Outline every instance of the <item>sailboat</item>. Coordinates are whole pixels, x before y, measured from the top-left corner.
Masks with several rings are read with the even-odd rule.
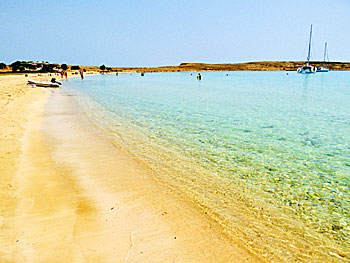
[[[328,58],[327,47],[327,42],[325,42],[325,46],[324,55],[323,67],[317,67],[317,72],[328,72],[329,70],[326,66],[325,68],[326,55]]]
[[[309,42],[308,53],[307,60],[307,64],[297,69],[297,72],[303,74],[311,74],[315,73],[317,69],[314,66],[310,65],[311,48],[312,30],[312,26],[311,24],[310,35]]]

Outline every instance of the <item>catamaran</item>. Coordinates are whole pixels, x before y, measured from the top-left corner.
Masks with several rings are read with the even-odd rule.
[[[329,70],[326,66],[325,68],[326,56],[328,57],[327,46],[327,42],[325,42],[324,58],[323,65],[322,67],[317,67],[317,72],[328,72]]]
[[[312,30],[312,26],[311,24],[310,35],[309,42],[308,53],[307,60],[307,64],[297,69],[297,72],[303,74],[311,74],[315,73],[317,69],[314,66],[310,65],[311,48]]]

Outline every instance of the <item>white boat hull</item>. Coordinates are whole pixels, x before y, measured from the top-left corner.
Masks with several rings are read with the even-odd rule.
[[[28,80],[28,84],[30,84],[42,87],[48,87],[55,88],[59,87],[59,84],[55,83],[49,82],[38,81]]]
[[[329,72],[329,69],[327,68],[320,67],[322,68],[317,68],[317,72]]]
[[[297,69],[297,71],[298,73],[303,74],[312,74],[316,73],[317,70],[316,67],[312,66],[304,66]]]

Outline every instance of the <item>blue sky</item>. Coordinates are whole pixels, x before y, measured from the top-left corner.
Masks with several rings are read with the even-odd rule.
[[[350,61],[350,0],[310,0],[306,1],[260,0],[215,0],[179,0],[175,1],[157,0],[130,0],[100,1],[78,0],[72,1],[0,0],[0,62],[9,63],[18,60],[28,60],[87,65],[128,66],[147,66],[176,65],[182,62],[230,63],[253,61],[292,60],[305,60],[310,24],[314,24],[312,60],[323,60],[324,41],[328,42],[330,61]]]

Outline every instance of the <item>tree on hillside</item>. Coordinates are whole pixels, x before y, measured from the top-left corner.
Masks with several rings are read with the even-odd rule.
[[[68,68],[67,64],[62,64],[61,67],[62,70],[67,70]]]
[[[10,68],[11,67],[13,72],[15,72],[19,70],[20,69],[21,61],[15,61],[17,62],[12,62],[14,63],[10,64]]]
[[[111,71],[113,69],[110,67],[105,68],[108,70],[106,71]]]
[[[104,64],[100,66],[100,70],[104,71],[106,68]]]
[[[79,70],[80,68],[81,67],[77,65],[75,66],[71,66],[71,70]]]
[[[52,64],[45,64],[42,66],[42,70],[40,71],[45,72],[52,72],[54,71],[54,67],[56,67]]]
[[[5,69],[6,68],[6,64],[4,63],[0,63],[0,69]]]

